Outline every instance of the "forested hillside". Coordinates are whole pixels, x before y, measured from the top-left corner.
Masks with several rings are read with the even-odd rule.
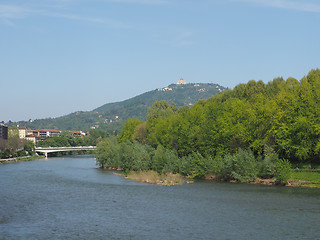
[[[195,151],[204,156],[216,157],[234,153],[241,149],[251,149],[256,156],[262,154],[267,146],[272,148],[282,158],[288,159],[293,162],[314,161],[319,163],[320,145],[320,69],[310,71],[308,75],[299,81],[293,78],[284,79],[277,78],[267,83],[260,81],[250,81],[246,84],[240,84],[233,89],[226,91],[207,100],[201,100],[191,107],[177,107],[164,101],[156,101],[148,112],[146,122],[129,120],[125,123],[123,131],[119,137],[120,141],[133,140],[156,147],[160,145],[167,149],[176,150],[180,156],[187,156]]]
[[[12,124],[17,124],[31,128],[42,128],[66,130],[87,130],[91,128],[97,128],[106,130],[115,134],[118,134],[124,122],[129,118],[137,118],[142,120],[146,120],[147,112],[152,105],[154,101],[159,101],[164,100],[170,103],[174,102],[179,107],[186,105],[192,106],[194,104],[200,99],[207,99],[216,94],[227,90],[223,87],[216,84],[189,84],[179,85],[173,84],[167,87],[150,91],[135,97],[121,102],[109,103],[102,106],[91,111],[85,112],[81,111],[57,118],[40,119],[32,121],[23,121]]]

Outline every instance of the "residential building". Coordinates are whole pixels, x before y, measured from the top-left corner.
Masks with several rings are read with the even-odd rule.
[[[38,137],[34,135],[28,135],[24,138],[27,140],[32,141],[35,145],[37,141],[40,140],[40,137]]]
[[[73,135],[74,136],[78,136],[82,137],[86,135],[86,133],[82,131],[70,131]]]
[[[25,139],[27,135],[27,128],[25,127],[18,127],[19,133],[19,138],[21,139]]]
[[[60,130],[50,129],[28,129],[27,131],[27,135],[33,135],[37,138],[39,138],[39,140],[43,140],[49,137],[56,136],[60,136],[61,131]]]
[[[0,139],[8,139],[8,127],[3,125],[0,125]]]

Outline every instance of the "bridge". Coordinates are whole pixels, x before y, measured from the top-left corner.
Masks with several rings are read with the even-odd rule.
[[[48,156],[48,153],[59,152],[69,151],[73,151],[94,150],[96,149],[96,146],[78,146],[74,147],[37,147],[36,146],[35,151],[39,153],[43,153],[47,159]]]

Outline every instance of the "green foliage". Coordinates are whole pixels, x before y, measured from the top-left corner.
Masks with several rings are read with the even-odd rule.
[[[285,184],[286,183],[289,178],[290,180],[291,174],[291,170],[292,166],[290,162],[288,160],[284,159],[279,159],[276,164],[276,181],[281,184]]]
[[[146,136],[146,122],[143,122],[137,126],[135,130],[133,138],[137,141],[143,144],[146,144],[147,143]]]
[[[265,145],[264,154],[264,158],[262,161],[260,165],[260,174],[259,172],[260,177],[265,178],[271,178],[274,176],[276,169],[276,164],[279,159],[278,156],[278,154],[274,152],[273,148],[267,145]]]
[[[17,126],[13,126],[9,128],[8,131],[8,138],[19,138],[19,130]]]
[[[118,137],[118,141],[121,143],[128,141],[133,141],[135,136],[137,126],[141,124],[142,122],[141,120],[137,119],[128,119],[124,124],[119,136]]]
[[[107,167],[116,168],[120,167],[121,163],[120,162],[120,147],[117,143],[117,141],[115,137],[111,137],[109,138],[104,140],[97,144],[96,155],[96,164],[103,168]]]
[[[256,156],[264,154],[266,144],[272,147],[277,155],[262,158],[261,175],[266,177],[274,175],[274,162],[278,157],[300,162],[307,161],[319,161],[320,145],[320,125],[318,121],[320,113],[320,69],[310,71],[307,77],[303,78],[300,82],[290,77],[285,81],[280,77],[266,84],[261,81],[250,81],[246,84],[240,84],[232,90],[226,91],[204,101],[200,101],[191,108],[183,107],[177,111],[170,108],[169,104],[165,102],[155,102],[154,106],[149,110],[146,125],[146,135],[144,141],[140,137],[139,142],[148,143],[155,147],[161,145],[166,148],[177,150],[180,157],[187,156],[191,153],[197,151],[202,155],[210,156],[214,159],[216,155],[224,156],[229,153],[233,154],[237,152],[239,148],[252,150]]]
[[[157,149],[156,150],[153,159],[152,157],[153,162],[152,167],[153,165],[153,169],[159,173],[161,173],[164,167],[168,161],[168,160],[165,153],[166,151],[162,145],[158,145]]]
[[[92,112],[80,112],[72,114],[65,118],[53,119],[47,119],[45,128],[60,128],[58,122],[68,122],[68,127],[77,128],[79,121],[85,126],[97,125],[112,127],[112,134],[116,134],[127,118],[137,118],[147,121],[130,125],[130,120],[121,135],[121,143],[129,140],[151,145],[155,148],[161,144],[164,148],[177,151],[179,157],[187,156],[193,152],[198,152],[203,156],[207,156],[214,160],[218,156],[224,156],[229,153],[233,155],[240,149],[251,149],[256,156],[262,156],[265,151],[265,145],[272,146],[276,155],[263,157],[261,161],[257,160],[260,166],[259,175],[266,177],[274,175],[275,162],[277,158],[284,158],[296,163],[307,162],[319,162],[320,146],[320,70],[316,69],[311,71],[299,81],[293,78],[276,78],[266,84],[261,81],[250,81],[245,84],[240,84],[232,90],[223,91],[207,100],[201,100],[217,93],[217,85],[209,84],[196,86],[191,84],[181,86],[175,85],[170,86],[171,91],[152,91],[123,102],[105,105]],[[103,139],[94,137],[90,140],[93,145]],[[190,102],[194,105],[190,108],[186,105]],[[202,95],[202,91],[210,93],[209,95]],[[29,124],[37,124],[36,120]],[[69,141],[70,145],[77,144]],[[147,116],[147,109],[151,106],[149,110]],[[114,120],[112,124],[108,120]],[[119,118],[115,119],[116,114]],[[168,104],[172,102],[176,104]]]
[[[182,157],[181,160],[181,172],[182,174],[192,178],[204,178],[205,174],[207,173],[206,164],[206,159],[198,152],[193,152],[187,156]]]
[[[145,170],[149,170],[151,165],[151,160],[152,150],[147,146],[142,145],[136,142],[131,142],[127,141],[127,142],[120,144],[120,156],[121,168],[125,170],[132,170],[136,171]]]
[[[98,143],[105,138],[107,138],[109,135],[109,133],[102,129],[92,129],[89,131],[89,135],[88,135],[84,137],[84,142],[85,140],[86,145],[94,146]]]
[[[34,150],[35,146],[34,142],[28,140],[25,142],[24,149],[28,154],[32,154]]]
[[[319,172],[315,172],[299,171],[294,171],[291,175],[290,179],[291,177],[294,180],[303,180],[311,182],[320,184],[320,174]]]
[[[214,171],[217,176],[224,180],[235,180],[241,182],[249,182],[254,180],[258,177],[259,173],[259,163],[250,149],[248,150],[238,149],[238,152],[232,155],[227,153],[224,157],[218,156],[214,159]]]
[[[15,135],[11,135],[7,140],[1,139],[0,140],[0,158],[8,158],[22,156],[27,156],[33,154],[34,146],[33,142],[24,139],[20,139]]]
[[[245,150],[239,149],[237,153],[233,156],[232,161],[233,159],[233,167],[232,172],[231,174],[234,179],[241,182],[250,182],[256,179],[258,175],[258,164],[253,153],[249,148],[249,150]]]
[[[176,151],[174,150],[166,150],[165,152],[165,156],[167,159],[166,163],[163,168],[162,172],[165,173],[179,173],[180,171],[180,164],[181,166],[180,160]]]
[[[36,144],[40,147],[50,147],[48,146],[55,147],[66,147],[71,146],[70,142],[69,142],[67,137],[61,136],[53,136],[41,141],[40,141]]]
[[[228,181],[233,179],[232,175],[233,167],[233,156],[229,153],[224,156],[218,155],[214,158],[214,162],[212,171],[211,172],[213,173],[219,178],[223,180]]]
[[[162,145],[158,145],[158,146],[152,158],[152,169],[158,172],[159,173],[167,173],[172,172],[170,173],[175,173],[179,172],[179,159],[176,151],[172,150],[165,149]]]
[[[267,178],[276,177],[279,184],[287,181],[291,167],[289,161],[280,159],[289,159],[294,163],[312,162],[319,163],[320,143],[320,126],[319,122],[320,114],[320,69],[309,71],[309,74],[300,81],[292,78],[287,79],[277,78],[267,84],[260,81],[250,81],[246,84],[240,84],[233,89],[218,94],[207,100],[200,100],[190,108],[185,106],[179,109],[165,101],[155,101],[153,105],[149,110],[146,122],[132,127],[126,139],[137,140],[141,143],[150,145],[156,149],[150,163],[149,167],[159,172],[165,172],[169,169],[174,169],[185,175],[202,178],[206,173],[212,173],[225,180],[235,180],[241,182],[249,182],[258,177]],[[178,158],[170,159],[166,156],[168,149],[178,154]],[[124,165],[129,168],[133,168],[134,160],[132,159]],[[125,143],[133,145],[137,143]],[[124,159],[130,159],[129,155]],[[130,150],[124,148],[125,152]]]
[[[37,142],[37,146],[42,147],[58,147],[79,146],[94,146],[96,145],[104,139],[110,135],[105,131],[101,129],[93,129],[89,131],[89,135],[87,135],[83,137],[77,136],[73,136],[72,132],[66,131],[62,131],[61,135],[59,136],[53,136],[45,139],[45,140]]]

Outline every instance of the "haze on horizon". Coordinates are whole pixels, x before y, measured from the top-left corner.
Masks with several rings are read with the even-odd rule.
[[[293,77],[299,80],[311,70],[320,67],[319,60],[320,50],[318,24],[320,20],[320,2],[315,0],[300,1],[296,0],[115,0],[33,0],[26,1],[16,0],[3,0],[0,4],[0,71],[1,95],[0,121],[14,121],[62,116],[76,111],[90,111],[106,103],[124,100],[154,89],[167,86],[182,77],[189,83],[214,83],[230,88],[253,79],[267,82],[276,77]]]

